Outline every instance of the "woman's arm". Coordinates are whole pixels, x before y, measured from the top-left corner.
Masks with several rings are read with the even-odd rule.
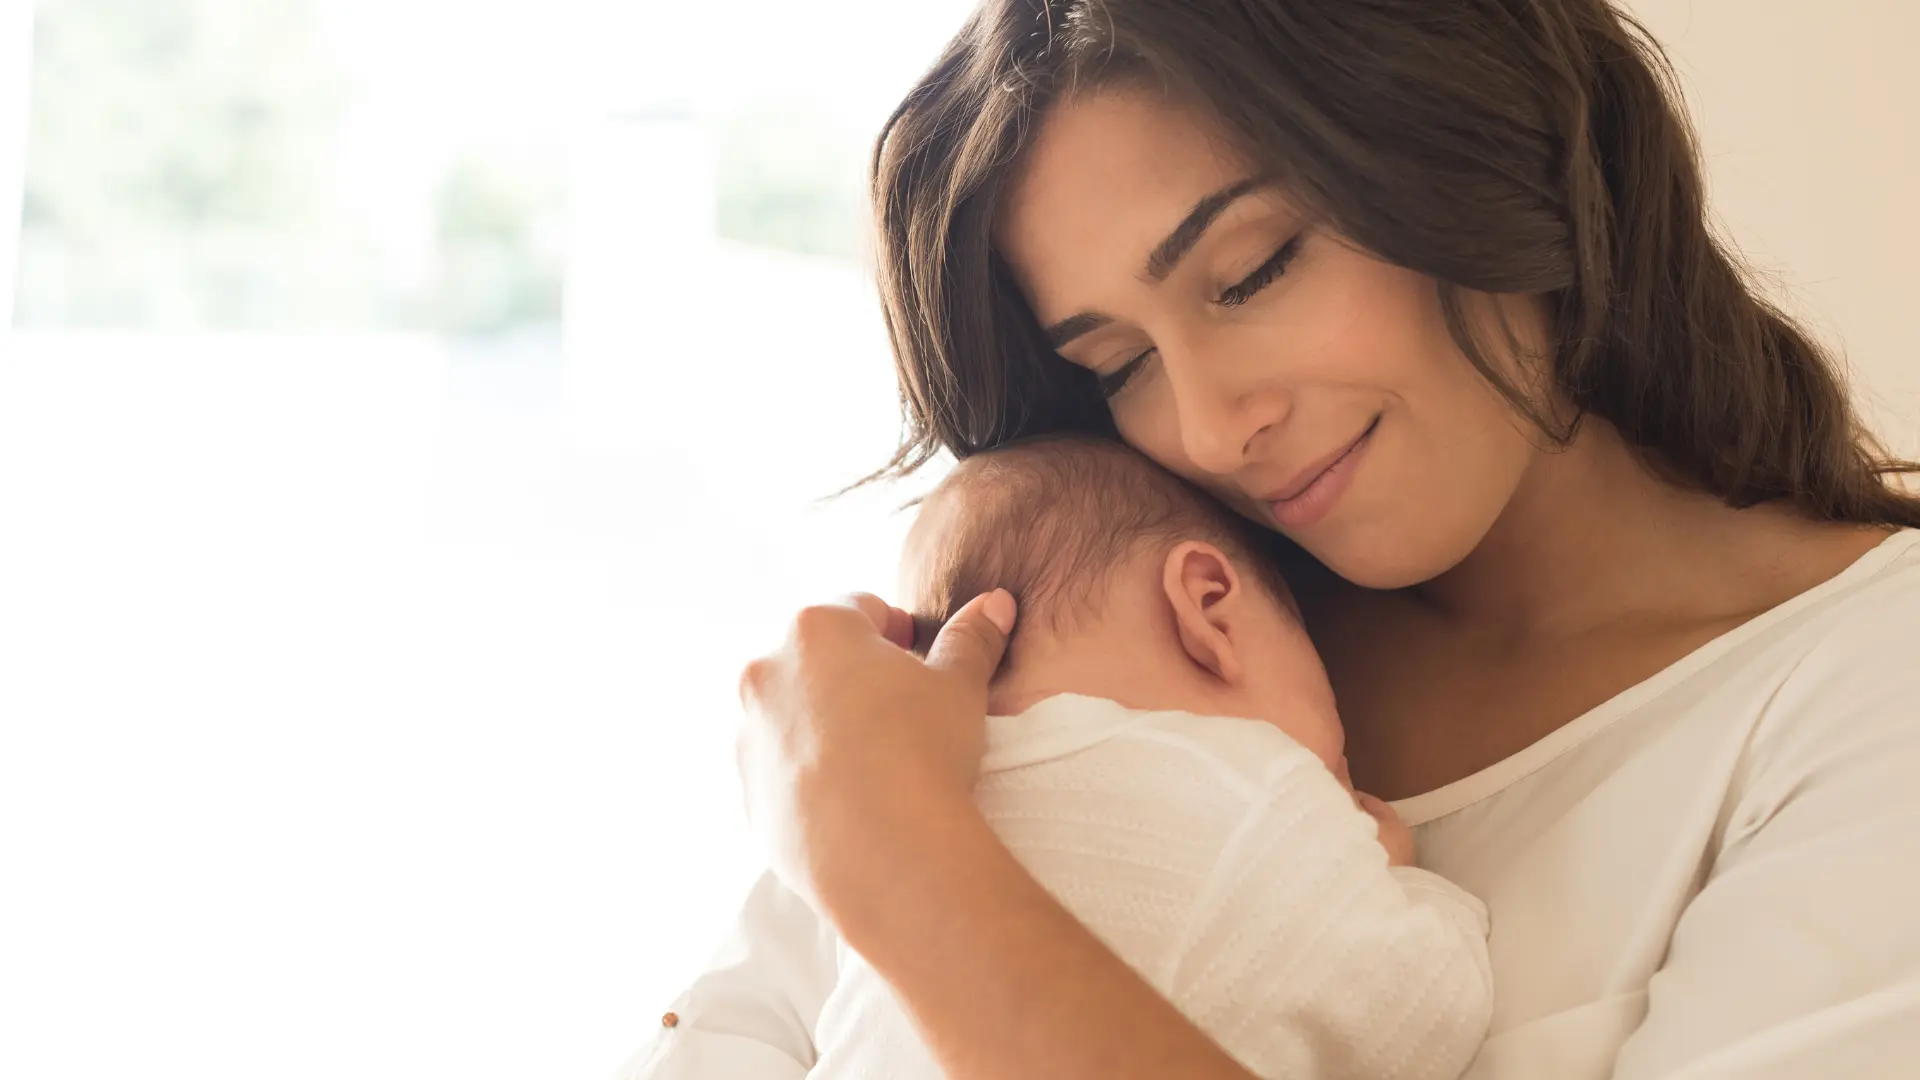
[[[817,1060],[814,1033],[824,1005],[838,978],[837,938],[813,910],[768,873],[752,887],[729,936],[703,973],[669,1006],[646,1046],[617,1073],[618,1080],[698,1080],[723,1076],[752,1077],[756,1080],[803,1080]]]
[[[741,688],[749,719],[740,750],[755,820],[770,834],[777,868],[813,898],[851,946],[895,987],[940,1064],[954,1080],[1088,1078],[1176,1078],[1251,1080],[1251,1076],[1120,961],[1043,890],[993,835],[970,796],[984,741],[987,684],[1000,659],[1013,619],[1011,598],[999,592],[970,603],[942,632],[924,662],[910,654],[911,619],[871,597],[801,613],[783,649],[749,667]]]

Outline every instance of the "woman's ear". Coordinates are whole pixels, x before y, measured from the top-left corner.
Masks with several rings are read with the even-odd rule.
[[[1218,547],[1203,541],[1189,540],[1177,544],[1167,555],[1163,569],[1163,590],[1173,616],[1181,644],[1192,660],[1226,683],[1238,685],[1245,676],[1235,639],[1246,595],[1233,564]]]

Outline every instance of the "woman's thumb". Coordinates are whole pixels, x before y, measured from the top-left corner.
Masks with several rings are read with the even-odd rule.
[[[928,652],[927,665],[955,674],[970,683],[984,687],[991,681],[1004,655],[1016,617],[1016,604],[1011,594],[1003,589],[997,589],[973,599],[941,628]]]

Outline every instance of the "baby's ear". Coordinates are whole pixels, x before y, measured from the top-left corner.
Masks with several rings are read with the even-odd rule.
[[[1229,684],[1239,684],[1245,675],[1235,640],[1245,591],[1231,560],[1215,545],[1200,540],[1186,540],[1172,548],[1164,561],[1162,585],[1183,647],[1193,661]]]

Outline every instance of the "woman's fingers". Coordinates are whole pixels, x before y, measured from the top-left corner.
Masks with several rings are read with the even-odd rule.
[[[854,593],[847,596],[840,602],[840,606],[850,607],[866,616],[873,629],[891,643],[903,649],[912,650],[914,646],[915,621],[909,613],[888,604],[876,595],[865,593]]]
[[[884,636],[892,620],[892,613],[894,609],[879,597],[868,593],[851,593],[840,599],[834,606],[851,608],[860,612],[867,617],[873,628]]]
[[[750,818],[778,875],[805,898],[822,899],[822,885],[865,893],[885,868],[867,864],[859,833],[864,822],[886,818],[906,801],[918,803],[941,791],[967,806],[984,747],[986,686],[1006,644],[1001,626],[1011,626],[1011,597],[966,608],[935,642],[937,667],[910,654],[915,620],[873,596],[862,594],[801,610],[780,647],[746,666],[739,686],[745,714],[736,750]]]
[[[891,643],[910,652],[914,649],[916,636],[916,621],[910,613],[896,607],[886,606],[886,622],[882,630],[883,636]]]
[[[942,627],[928,651],[927,662],[929,666],[959,677],[968,685],[987,686],[1000,665],[1017,615],[1013,596],[1004,589],[996,589],[971,601]]]

